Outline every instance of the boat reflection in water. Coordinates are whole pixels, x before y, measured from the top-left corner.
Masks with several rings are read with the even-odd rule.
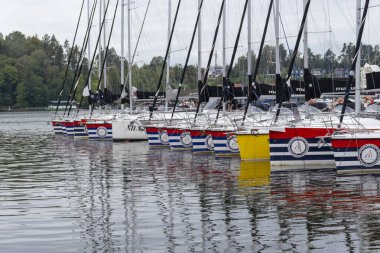
[[[0,245],[0,252],[56,252],[69,251],[92,252],[244,252],[312,252],[368,252],[380,250],[380,221],[380,178],[372,175],[341,177],[333,170],[269,170],[269,162],[240,162],[239,158],[219,159],[212,155],[194,155],[190,152],[173,152],[167,149],[150,149],[147,143],[120,143],[79,140],[45,134],[35,127],[45,124],[36,124],[29,128],[23,123],[34,114],[22,114],[14,124],[5,117],[0,119],[0,142],[8,144],[0,146],[0,176],[3,180],[0,189],[2,193],[0,231],[3,236]]]
[[[252,187],[265,186],[269,186],[270,182],[270,163],[269,159],[264,161],[242,161],[241,160],[239,178],[238,176],[239,187]]]

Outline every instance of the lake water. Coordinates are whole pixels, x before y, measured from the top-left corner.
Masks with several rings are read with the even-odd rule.
[[[50,116],[46,113],[0,113],[0,252],[321,252],[380,252],[380,178],[375,176],[340,177],[332,170],[285,172],[270,172],[269,163],[241,163],[239,159],[216,159],[211,155],[194,155],[189,152],[172,152],[167,149],[150,149],[147,143],[120,143],[88,141],[75,141],[71,138],[54,135],[51,126],[45,124]]]

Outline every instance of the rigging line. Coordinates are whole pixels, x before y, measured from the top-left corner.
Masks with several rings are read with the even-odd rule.
[[[88,40],[90,36],[90,33],[94,16],[97,3],[97,0],[95,0],[92,9],[90,17],[90,19],[87,24],[87,27],[85,35],[83,39],[82,47],[81,50],[75,70],[69,94],[66,103],[65,110],[63,115],[65,115],[67,111],[69,105],[70,99],[71,97],[71,103],[73,102],[74,98],[72,94],[73,93],[74,85],[76,84],[76,80],[80,73],[80,71],[78,75],[79,68],[81,71],[81,66],[83,66],[84,52],[84,51],[87,46]],[[69,106],[72,107],[72,106],[73,105]]]
[[[95,47],[95,48],[88,73],[86,80],[84,83],[84,90],[88,86],[92,84],[89,84],[89,80],[92,70],[96,56],[97,49],[100,41],[104,25],[106,20],[106,16],[107,14],[110,1],[111,0],[108,0],[105,11],[104,10],[103,20],[101,24],[99,33]],[[78,115],[80,108],[81,105],[83,101],[84,95],[83,97],[83,92],[81,98],[76,114]],[[100,51],[99,54],[101,53]],[[91,94],[90,95],[91,97]]]
[[[357,38],[355,50],[355,55],[351,66],[349,78],[347,82],[344,100],[340,117],[338,128],[341,128],[341,124],[342,124],[345,112],[349,97],[354,76],[356,67],[356,63],[358,58],[358,54],[360,49],[361,41],[365,24],[367,16],[368,8],[369,4],[369,0],[366,0],[364,10],[362,16],[361,23],[359,31]]]
[[[211,51],[210,51],[207,64],[206,71],[205,69],[203,80],[201,85],[203,85],[198,95],[199,97],[199,99],[197,107],[195,114],[193,123],[195,123],[200,109],[201,99],[202,93],[206,92],[207,83],[208,77],[208,73],[210,69],[211,63],[214,53],[216,42],[223,12],[225,4],[225,0],[222,0],[222,1],[217,22],[217,25],[215,29],[212,45]]]
[[[136,54],[138,46],[139,45],[142,33],[145,23],[148,11],[150,6],[151,0],[149,0],[147,6],[141,26],[137,40],[132,57],[131,61],[132,62],[127,64],[133,64],[135,59]],[[126,87],[126,81],[124,80],[122,80],[123,84],[123,88],[122,92],[124,92]],[[131,73],[128,72],[128,74],[126,78],[127,79]]]
[[[281,25],[284,35],[283,39],[284,37],[285,39],[288,50],[289,55],[291,55],[291,53],[288,41],[287,39],[288,37],[286,35],[283,22],[282,20],[282,16],[280,13],[279,18],[280,16],[280,21]],[[294,36],[290,36],[289,38],[292,37]],[[295,35],[294,37],[296,37]]]
[[[256,81],[257,76],[260,62],[261,62],[261,59],[264,46],[265,39],[267,32],[268,27],[271,13],[272,12],[273,0],[271,0],[269,6],[265,25],[260,46],[259,53],[256,60],[255,67],[252,78],[252,84],[248,82],[248,89],[247,100],[242,121],[242,127],[244,124],[249,106],[252,101],[251,89],[252,89],[253,95],[257,98],[256,92],[254,91],[255,87],[253,87],[253,86]],[[260,90],[260,85],[259,88]]]
[[[184,80],[187,68],[193,45],[195,37],[198,27],[198,25],[201,13],[203,2],[203,0],[201,0],[200,5],[198,9],[198,13],[193,32],[192,37],[189,48],[187,56],[184,67],[182,73],[181,80],[180,78],[179,86],[176,97],[172,112],[171,118],[170,121],[172,121],[175,111],[178,101],[180,93],[182,88],[182,84]]]
[[[374,5],[367,7],[370,9],[371,8],[380,7],[380,4],[376,4],[378,5]],[[360,8],[361,11],[363,8]]]
[[[85,0],[83,0],[81,7],[79,16],[78,21],[76,27],[75,34],[73,39],[72,46],[70,51],[66,68],[64,78],[59,96],[59,97],[55,112],[55,115],[57,115],[58,110],[62,97],[66,81],[71,60],[77,35],[80,22],[83,11]]]
[[[109,47],[113,31],[113,29],[115,21],[117,11],[119,4],[119,0],[117,0],[116,5],[112,22],[110,31],[108,40],[107,45],[105,49],[105,55],[104,55],[101,69],[102,69],[99,80],[98,79],[97,89],[95,90],[99,91],[100,85],[104,70],[108,53],[109,51]],[[91,118],[93,113],[94,107],[93,105],[91,108],[90,118]],[[99,97],[99,102],[101,105],[101,100]]]
[[[154,108],[157,102],[158,96],[162,81],[164,72],[165,70],[167,59],[168,57],[174,31],[175,26],[177,21],[179,10],[181,3],[182,0],[179,0],[178,3],[171,31],[168,44],[167,47],[164,61],[162,67],[158,83],[156,88],[156,92],[154,98],[152,107],[150,111],[150,114],[149,119],[151,119],[153,114]]]
[[[237,48],[239,41],[244,20],[247,9],[248,4],[248,0],[246,0],[245,3],[238,32],[235,42],[234,50],[232,54],[229,67],[227,73],[226,77],[223,81],[223,90],[221,94],[221,98],[219,104],[217,113],[215,121],[215,126],[217,123],[217,121],[219,117],[220,112],[220,108],[223,102],[227,99],[225,96],[225,92],[229,86],[230,81],[229,80],[233,65],[234,59],[236,55]]]
[[[293,53],[291,59],[289,66],[287,75],[285,79],[281,78],[281,86],[283,90],[282,95],[279,102],[274,120],[274,123],[276,123],[280,113],[281,107],[284,99],[285,93],[285,89],[289,86],[285,84],[289,81],[294,65],[298,51],[298,49],[300,42],[302,34],[306,20],[311,0],[308,0],[305,7],[303,16],[297,39]],[[278,91],[276,90],[276,92],[280,92]]]
[[[339,11],[345,20],[347,24],[348,24],[352,31],[354,31],[355,30],[353,26],[352,27],[352,23],[354,23],[354,22],[351,18],[351,21],[343,11],[341,7],[338,3],[338,1],[333,1],[333,2],[336,6]]]

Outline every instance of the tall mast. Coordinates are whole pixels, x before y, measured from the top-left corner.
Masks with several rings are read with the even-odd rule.
[[[280,75],[281,73],[280,57],[279,46],[279,14],[280,16],[279,7],[279,0],[275,0],[275,13],[274,17],[275,27],[276,47],[275,58],[276,62],[275,71],[276,75]]]
[[[305,69],[309,69],[309,63],[308,46],[308,23],[307,18],[306,18],[304,26],[303,36],[304,48],[304,67]],[[303,2],[304,4],[304,8],[306,8],[306,3],[307,5],[308,0],[304,0]]]
[[[100,80],[101,76],[101,71],[102,53],[102,44],[100,39],[99,41],[99,45],[98,62],[98,77]],[[99,33],[103,32],[102,31],[102,1],[104,0],[99,0]]]
[[[131,0],[128,0],[128,75],[129,93],[129,98],[130,112],[132,115],[133,109],[133,105],[132,101],[133,97],[132,90],[132,75],[131,71],[132,67],[132,61],[131,42]]]
[[[125,76],[124,74],[125,70],[124,61],[125,57],[124,50],[124,18],[125,14],[124,10],[125,2],[126,1],[122,0],[121,5],[121,59],[120,63],[121,65],[120,67],[121,71],[120,81],[121,79],[121,84],[124,88],[124,84]],[[121,105],[122,107],[122,109],[124,109],[123,105]]]
[[[310,84],[305,82],[307,81],[306,80],[305,75],[308,74],[309,70],[309,64],[308,45],[308,23],[307,18],[306,18],[304,26],[303,40],[304,48],[304,71],[304,76],[305,94],[306,94],[307,88],[306,86]],[[305,100],[305,104],[306,118],[308,118],[310,117],[310,113],[309,102]],[[304,0],[303,3],[305,9],[308,0]]]
[[[202,33],[201,29],[202,25],[201,26],[201,21],[202,19],[200,14],[198,24],[198,81],[201,81],[202,79],[202,73],[201,69],[202,63],[202,52],[201,54],[202,48],[201,50],[202,44]],[[198,0],[198,9],[201,6],[202,0]]]
[[[107,43],[106,26],[106,11],[105,13],[106,5],[106,0],[104,0],[103,3],[103,8],[105,21],[103,31],[103,35],[104,47],[106,47]],[[107,87],[107,67],[106,60],[104,60],[104,70],[103,68],[104,76],[104,80],[103,78],[104,84],[104,89],[108,88]],[[103,53],[106,54],[106,52]]]
[[[338,128],[340,128],[343,121],[344,116],[347,104],[349,100],[350,90],[351,92],[351,86],[353,82],[353,80],[358,60],[358,55],[360,47],[365,23],[367,15],[369,4],[369,0],[365,0],[365,5],[363,10],[363,14],[361,19],[359,31],[357,37],[355,49],[355,52],[352,64],[350,69],[350,73],[349,78],[347,82],[345,93],[344,100],[340,117],[340,122],[338,126]]]
[[[153,114],[154,109],[157,102],[158,96],[162,81],[164,73],[166,67],[167,57],[168,57],[171,45],[172,38],[174,33],[174,30],[178,16],[178,14],[181,3],[182,0],[179,0],[177,6],[174,18],[174,21],[172,26],[170,35],[167,47],[163,64],[161,71],[156,89],[156,91],[153,102],[152,106],[150,108],[150,114],[149,118],[151,119]]]
[[[256,87],[256,80],[262,55],[262,53],[265,41],[268,26],[273,5],[273,0],[270,0],[270,2],[267,15],[263,33],[261,40],[260,47],[259,49],[253,74],[249,75],[249,73],[253,73],[250,71],[248,72],[248,76],[249,82],[248,83],[247,100],[242,121],[242,127],[244,124],[250,103],[254,100],[256,101],[259,97],[255,91]],[[251,41],[251,35],[249,31],[249,37]],[[249,56],[252,57],[252,51]],[[249,23],[249,26],[251,26],[251,23]],[[247,43],[250,44],[252,43]]]
[[[222,53],[223,54],[222,57],[223,61],[222,65],[223,73],[223,86],[225,85],[226,79],[226,46],[227,48],[226,41],[226,34],[227,30],[226,21],[226,8],[227,10],[226,6],[223,10],[223,39],[222,48],[223,46]],[[227,111],[226,110],[226,104],[227,103],[223,102],[223,112]],[[227,5],[227,0],[226,1],[225,5]]]
[[[91,40],[91,34],[89,31],[88,36],[87,52],[88,54],[88,69],[90,69],[91,50],[91,44],[90,46]],[[88,23],[90,23],[90,0],[87,0],[87,9],[88,19]],[[92,82],[91,73],[89,73],[89,90],[91,90],[91,84]],[[91,109],[91,104],[90,107]]]
[[[168,93],[170,82],[170,47],[169,49],[169,53],[167,58],[166,69],[166,84],[165,93],[166,91],[165,100],[165,111],[167,111],[169,102]],[[168,0],[168,43],[169,43],[171,31],[171,0]]]
[[[202,28],[201,22],[202,20],[201,15],[199,16],[198,27],[198,87],[202,82]],[[201,6],[202,2],[202,0],[198,0],[198,8]],[[197,102],[200,104],[201,103],[201,99]],[[201,107],[199,107],[200,109],[201,111]],[[200,93],[199,96],[200,98]]]
[[[252,80],[252,53],[251,44],[252,40],[251,27],[251,17],[252,5],[252,1],[250,0],[248,0],[248,13],[247,18],[248,26],[247,24],[248,34],[248,39],[247,44],[248,48],[247,57],[247,66],[248,84],[248,88],[251,84]]]
[[[358,50],[357,63],[356,61],[355,81],[355,114],[357,115],[360,113],[361,109],[360,89],[360,77],[361,57],[361,43]],[[361,24],[361,0],[357,0],[357,4],[356,17],[357,20],[356,25],[356,34],[358,37]]]

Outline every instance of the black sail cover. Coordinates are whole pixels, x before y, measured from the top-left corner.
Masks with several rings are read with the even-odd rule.
[[[305,101],[309,101],[311,99],[319,98],[321,95],[320,86],[319,88],[318,79],[317,80],[316,76],[312,75],[309,69],[304,69],[304,83],[305,97]]]
[[[276,88],[276,103],[280,103],[281,101],[285,102],[290,100],[291,90],[291,88],[289,88],[285,81],[280,75],[281,74],[276,74],[276,80],[275,84]]]
[[[367,88],[368,89],[379,89],[380,87],[380,72],[374,72],[366,74]]]
[[[209,100],[210,95],[209,92],[209,86],[207,84],[203,85],[202,81],[199,80],[198,83],[198,87],[199,101],[200,103],[204,102],[208,102]]]

